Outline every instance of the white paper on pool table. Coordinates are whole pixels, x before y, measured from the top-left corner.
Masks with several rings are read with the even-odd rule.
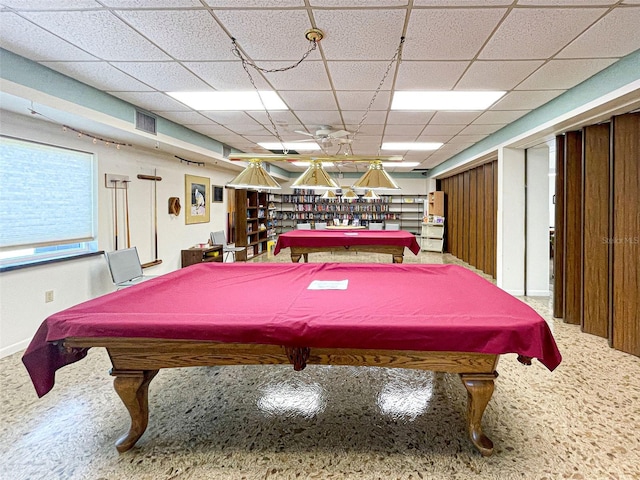
[[[308,289],[313,290],[346,290],[348,285],[348,281],[346,278],[345,280],[333,281],[326,281],[316,280],[312,281],[308,287]]]

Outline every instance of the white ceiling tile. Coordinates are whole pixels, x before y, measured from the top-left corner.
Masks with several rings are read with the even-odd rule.
[[[331,88],[325,67],[323,62],[306,60],[296,67],[292,69],[280,72],[264,73],[266,78],[276,90],[330,90]],[[259,66],[268,69],[272,69],[283,68],[290,65],[290,62],[260,62]]]
[[[424,142],[437,142],[446,143],[456,134],[452,134],[426,135],[424,133],[418,137],[417,141]],[[460,128],[464,128],[461,125]]]
[[[128,23],[174,58],[178,60],[192,61],[205,60],[238,60],[231,52],[232,46],[231,40],[207,10],[171,10],[138,10],[134,11],[120,10],[115,12]]]
[[[419,124],[424,125],[428,123],[433,116],[435,112],[422,112],[392,111],[388,113],[387,121],[388,123],[398,125],[404,125]]]
[[[147,40],[108,11],[66,11],[62,12],[31,12],[23,13],[26,17],[55,34],[103,60],[116,61],[140,61],[169,60],[168,56]]]
[[[552,60],[545,65],[531,76],[518,85],[517,90],[569,89],[607,67],[614,63],[616,59],[578,59],[574,60]]]
[[[296,111],[295,114],[306,126],[312,125],[316,126],[321,125],[342,125],[342,119],[337,111]]]
[[[452,89],[467,67],[469,63],[468,61],[455,62],[417,61],[411,61],[403,60],[399,68],[399,73],[395,85],[397,90],[445,90]]]
[[[474,61],[470,67],[456,86],[455,90],[462,90],[466,89],[473,90],[491,89],[496,90],[511,90],[544,63],[541,59],[534,61]]]
[[[342,114],[345,124],[360,124],[361,121],[366,111],[343,111]],[[365,120],[363,124],[381,124],[385,123],[386,115],[387,111],[370,111],[367,115]]]
[[[383,140],[383,142],[415,142],[418,136],[416,135],[384,135]]]
[[[640,7],[623,7],[611,12],[571,43],[558,54],[557,58],[583,58],[606,57],[619,57],[624,56],[640,48]]]
[[[285,15],[281,10],[218,10],[214,12],[216,16],[236,40],[239,47],[254,61],[265,60],[299,60],[308,49],[309,43],[304,36],[304,32],[312,27],[307,12],[300,10],[288,10]],[[310,60],[321,58],[319,52],[315,51],[308,56]]]
[[[185,124],[186,127],[190,129],[209,136],[222,135],[229,135],[233,133],[230,130],[220,125],[212,123],[207,125],[197,124]]]
[[[297,6],[304,7],[304,0],[243,0],[242,7],[247,8],[281,7],[295,7]],[[212,7],[238,7],[238,0],[205,0],[205,3]]]
[[[358,133],[358,138],[360,138],[360,135],[366,136],[369,135],[382,135],[384,130],[385,126],[384,124],[363,124],[360,129]],[[346,124],[346,130],[355,133],[358,126],[357,124]]]
[[[380,8],[396,6],[407,6],[407,0],[378,0],[374,2],[370,0],[310,0],[311,6],[316,7],[363,7]]]
[[[555,54],[568,42],[577,36],[607,10],[603,8],[546,8],[522,8],[512,10],[481,52],[478,58],[485,59],[545,59]]]
[[[473,124],[466,127],[460,132],[460,136],[475,135],[487,135],[491,134],[504,127],[504,124],[490,125],[492,124]]]
[[[430,122],[430,125],[467,125],[473,122],[482,112],[473,111],[469,112],[464,111],[456,112],[444,112],[440,111],[435,113],[435,114]]]
[[[491,108],[493,110],[511,110],[534,109],[544,104],[563,93],[564,93],[564,90],[545,90],[543,91],[513,91],[508,93]]]
[[[35,61],[57,60],[64,61],[80,61],[97,60],[95,57],[33,24],[12,12],[0,12],[0,47]]]
[[[382,10],[348,9],[350,10],[323,10],[313,11],[317,26],[325,32],[326,36],[321,42],[321,47],[328,61],[339,60],[383,60],[390,61],[394,54],[400,42],[404,18],[406,13],[404,9]]]
[[[203,111],[202,114],[207,117],[225,126],[240,125],[245,125],[247,124],[256,126],[260,124],[244,112],[232,111]]]
[[[79,81],[103,91],[152,91],[152,88],[124,73],[106,62],[42,62],[42,64]]]
[[[102,8],[102,6],[94,0],[57,0],[53,2],[50,0],[2,0],[1,5],[15,9],[19,11],[32,10],[56,10],[79,9],[83,9]]]
[[[300,123],[291,111],[270,111],[269,114],[278,127],[288,128],[291,124],[297,129]],[[271,128],[270,122],[266,112],[264,111],[250,111],[245,112],[252,117],[258,123],[266,125]]]
[[[268,137],[273,141],[278,139],[274,137],[265,129],[265,127],[259,124],[246,124],[244,125],[226,125],[227,128],[237,134],[245,136],[248,138],[251,136],[258,136],[258,135]]]
[[[285,91],[280,93],[281,97],[291,110],[335,110],[337,106],[334,98],[332,92],[328,91],[315,91],[311,92],[303,91]]]
[[[518,5],[537,6],[586,6],[593,5],[597,6],[610,5],[616,4],[618,0],[518,0]]]
[[[234,142],[246,143],[246,139],[243,137],[239,135],[233,134],[216,134],[213,138],[217,140],[222,143],[224,143],[228,145],[233,146]]]
[[[180,124],[187,124],[191,126],[198,125],[216,125],[212,120],[205,117],[198,112],[192,111],[184,112],[162,111],[156,111],[155,113],[160,116],[167,119]]]
[[[507,10],[501,8],[479,9],[439,9],[413,10],[407,31],[407,38],[403,51],[403,58],[407,60],[469,60],[475,57],[480,47],[484,43]]]
[[[369,90],[373,91],[377,89],[387,69],[388,62],[367,62],[345,61],[333,61],[328,63],[328,67],[334,86],[338,90]],[[392,85],[392,78],[387,77],[381,89],[390,89]]]
[[[424,128],[424,125],[395,125],[387,124],[384,132],[385,136],[392,135],[397,135],[416,136],[420,134]]]
[[[155,92],[107,92],[114,96],[122,99],[132,104],[153,112],[156,111],[190,111],[190,108],[163,93]]]
[[[640,5],[640,0],[624,0],[622,3],[622,5]]]
[[[525,115],[531,111],[529,110],[521,110],[501,111],[497,110],[495,111],[487,111],[481,114],[473,123],[478,125],[485,124],[507,124],[512,122]]]
[[[339,105],[342,110],[361,110],[366,111],[373,98],[375,91],[369,91],[359,92],[353,91],[336,91]],[[389,108],[390,96],[390,91],[379,91],[373,104],[370,110],[386,110]]]
[[[113,66],[121,70],[158,90],[165,92],[174,91],[210,91],[211,87],[198,78],[177,62],[112,62]]]
[[[414,0],[414,6],[436,6],[451,7],[455,6],[470,7],[503,6],[509,6],[513,4],[513,0]]]
[[[460,124],[428,124],[423,132],[423,136],[428,135],[436,135],[434,136],[443,135],[448,135],[452,136],[457,134],[465,127],[466,123]]]
[[[246,90],[251,92],[254,88],[242,66],[240,61],[226,61],[222,62],[184,62],[183,65],[214,88],[218,90],[230,91],[233,90]],[[258,72],[251,71],[252,77],[257,88],[261,90],[273,90]]]
[[[201,7],[202,5],[199,0],[101,0],[104,5],[113,8],[160,8],[197,7]]]

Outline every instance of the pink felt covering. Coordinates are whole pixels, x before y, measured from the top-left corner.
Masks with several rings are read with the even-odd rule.
[[[131,337],[198,340],[237,343],[254,343],[292,346],[475,352],[496,354],[511,353],[537,358],[552,371],[560,362],[561,357],[546,321],[528,306],[467,269],[450,265],[356,264],[229,264],[213,262],[194,265],[125,289],[89,301],[52,315],[43,322],[22,358],[40,397],[53,387],[56,369],[83,358],[85,352],[68,353],[51,343],[69,337]],[[312,280],[341,280],[348,279],[348,290],[307,290]]]
[[[275,256],[279,253],[281,249],[291,247],[340,247],[372,245],[397,246],[402,246],[408,248],[416,255],[420,252],[420,247],[414,235],[409,232],[401,230],[391,231],[352,230],[348,231],[335,230],[331,231],[325,230],[294,230],[285,233],[278,236],[278,240],[274,252]]]

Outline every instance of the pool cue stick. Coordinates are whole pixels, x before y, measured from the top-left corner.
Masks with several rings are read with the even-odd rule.
[[[114,207],[115,219],[114,223],[115,227],[115,250],[118,250],[118,213],[117,190],[117,184],[118,180],[111,180],[111,181],[114,185]]]
[[[123,182],[125,186],[125,210],[126,230],[127,248],[130,248],[131,244],[130,243],[130,234],[129,213],[128,190],[128,185],[130,182],[130,180],[123,180]]]

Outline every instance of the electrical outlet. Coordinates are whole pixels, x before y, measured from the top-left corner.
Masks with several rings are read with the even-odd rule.
[[[54,298],[54,291],[52,290],[50,290],[45,292],[45,303],[48,303],[53,302]]]

